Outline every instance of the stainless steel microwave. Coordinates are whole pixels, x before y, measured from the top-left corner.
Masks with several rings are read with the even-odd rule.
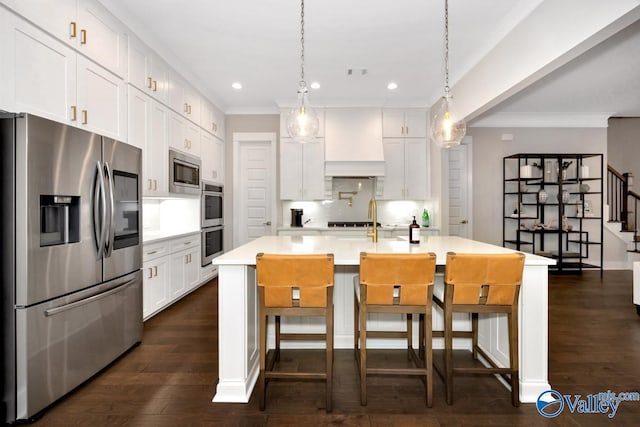
[[[169,193],[201,195],[200,185],[201,162],[198,157],[193,156],[170,149],[169,150]]]

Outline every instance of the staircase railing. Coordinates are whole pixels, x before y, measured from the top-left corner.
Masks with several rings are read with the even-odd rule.
[[[640,205],[640,195],[630,190],[632,183],[632,174],[628,173],[621,173],[615,170],[612,166],[608,165],[608,191],[607,199],[609,206],[609,220],[615,222],[621,222],[621,231],[634,231],[634,250],[638,251],[638,246],[640,238],[637,227],[639,214],[638,209]]]

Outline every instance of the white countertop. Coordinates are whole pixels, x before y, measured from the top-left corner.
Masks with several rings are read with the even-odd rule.
[[[410,244],[406,238],[400,238],[380,239],[375,245],[370,238],[355,237],[351,238],[332,236],[264,236],[217,257],[212,262],[216,265],[255,265],[255,258],[258,253],[301,254],[318,253],[334,253],[334,265],[358,265],[360,252],[397,253],[413,253],[434,252],[437,257],[437,264],[443,266],[446,262],[446,253],[451,251],[461,253],[512,253],[516,251],[498,246],[453,236],[423,236],[420,244]],[[555,265],[555,260],[531,254],[526,253],[525,265]]]
[[[366,232],[367,227],[343,227],[339,226],[333,227],[317,225],[305,225],[301,227],[293,227],[285,225],[285,226],[276,227],[278,231],[286,230],[303,231],[301,230],[318,231],[356,231],[360,230]],[[392,231],[399,230],[408,230],[409,224],[383,224],[377,228],[380,230],[388,230]],[[421,226],[421,230],[426,230],[439,231],[438,228],[431,227],[423,228]]]
[[[143,244],[157,243],[162,241],[167,240],[189,236],[198,234],[202,231],[198,229],[199,230],[181,232],[176,234],[175,232],[165,232],[157,230],[143,230]]]

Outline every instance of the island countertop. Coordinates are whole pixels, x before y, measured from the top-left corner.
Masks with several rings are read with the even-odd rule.
[[[446,263],[446,252],[471,253],[481,254],[488,253],[512,253],[516,251],[498,246],[454,236],[423,236],[419,244],[410,244],[407,239],[402,237],[381,239],[376,243],[372,242],[371,238],[357,237],[315,236],[263,236],[244,245],[230,251],[214,259],[212,264],[219,265],[255,265],[255,258],[258,253],[297,254],[333,253],[335,265],[358,265],[360,252],[395,253],[415,253],[434,252],[437,258],[436,263],[441,266]],[[556,263],[553,259],[525,253],[525,265],[552,265]]]

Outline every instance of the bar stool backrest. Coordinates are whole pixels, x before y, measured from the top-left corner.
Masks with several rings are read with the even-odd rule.
[[[366,304],[383,305],[425,305],[431,302],[431,294],[428,287],[434,284],[436,257],[434,253],[394,254],[370,253],[362,252],[360,256],[360,283],[366,285]],[[394,289],[398,291],[398,296],[394,299]]]
[[[516,303],[522,279],[525,255],[521,253],[505,254],[466,254],[449,252],[447,256],[447,260],[445,272],[445,286],[453,286],[453,304],[461,304],[512,305]]]
[[[293,255],[267,254],[259,253],[256,258],[257,280],[258,286],[263,287],[265,292],[265,307],[327,307],[327,295],[326,288],[334,286],[334,259],[333,254],[301,254]]]

